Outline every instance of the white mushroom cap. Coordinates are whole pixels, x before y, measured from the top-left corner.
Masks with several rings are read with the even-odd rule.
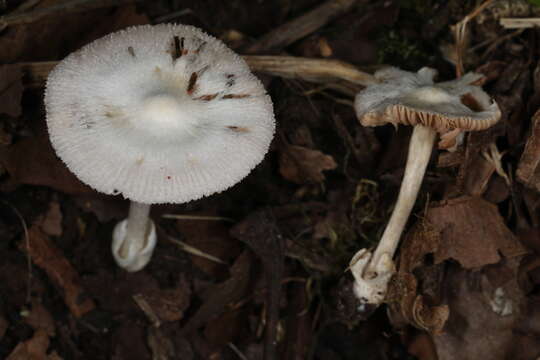
[[[260,81],[252,74],[244,61],[220,41],[191,26],[166,24],[154,26],[148,25],[129,28],[97,40],[67,57],[49,74],[45,98],[48,128],[52,144],[59,156],[80,179],[97,190],[109,194],[120,194],[131,200],[144,203],[176,203],[185,202],[225,190],[242,179],[263,159],[273,136],[275,125],[271,100]]]
[[[357,94],[355,101],[355,108],[357,116],[363,126],[374,126],[383,125],[387,123],[413,125],[418,124],[431,127],[441,133],[445,133],[457,130],[483,130],[490,127],[499,120],[501,113],[498,106],[480,87],[471,85],[482,76],[470,73],[456,80],[436,84],[433,80],[437,72],[433,69],[424,67],[416,73],[412,73],[395,68],[387,68],[376,72],[375,77],[382,82],[369,86]]]

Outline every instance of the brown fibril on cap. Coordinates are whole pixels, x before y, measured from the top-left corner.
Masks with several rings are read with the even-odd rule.
[[[501,115],[498,105],[479,87],[474,85],[479,78],[477,74],[468,74],[457,80],[436,84],[432,81],[437,72],[428,68],[423,68],[416,73],[412,73],[393,68],[378,71],[374,76],[381,82],[368,86],[355,97],[355,108],[358,119],[365,126],[376,126],[388,123],[410,125],[414,127],[409,146],[407,162],[399,196],[388,224],[374,253],[362,248],[351,260],[350,268],[355,279],[354,288],[355,295],[364,303],[377,305],[383,302],[389,281],[396,270],[392,259],[420,188],[437,133],[441,133],[440,148],[449,148],[455,146],[457,136],[464,131],[474,131],[487,129],[498,121]]]

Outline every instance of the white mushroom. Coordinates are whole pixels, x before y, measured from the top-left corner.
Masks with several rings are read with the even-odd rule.
[[[273,136],[275,124],[271,100],[260,81],[252,74],[244,61],[219,40],[192,26],[164,24],[133,27],[101,38],[73,53],[57,65],[48,78],[45,99],[48,128],[52,144],[58,155],[81,180],[101,192],[108,194],[121,194],[132,201],[128,218],[115,227],[112,249],[116,262],[129,271],[138,271],[149,261],[156,241],[155,227],[149,219],[150,203],[182,203],[225,190],[240,181],[263,159]]]
[[[389,68],[376,72],[375,77],[380,80],[379,84],[371,85],[356,95],[355,102],[356,115],[363,126],[376,126],[390,123],[395,125],[402,124],[414,126],[410,142],[405,172],[396,204],[388,224],[376,249],[373,254],[365,249],[360,250],[351,260],[350,267],[355,279],[354,290],[355,294],[362,303],[378,305],[383,302],[387,289],[388,283],[395,271],[395,267],[392,259],[397,247],[402,233],[415,202],[428,164],[437,132],[442,134],[438,147],[445,148],[453,146],[456,138],[462,131],[483,130],[495,124],[499,119],[501,114],[499,108],[479,86],[470,85],[482,76],[475,74],[468,74],[457,80],[436,84],[432,81],[437,72],[429,68],[422,68],[416,74],[393,68]]]

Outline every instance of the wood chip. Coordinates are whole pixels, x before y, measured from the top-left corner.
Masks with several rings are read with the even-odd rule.
[[[62,253],[40,229],[35,225],[29,229],[29,239],[30,245],[28,250],[24,241],[19,242],[19,249],[28,253],[34,263],[45,271],[54,285],[59,289],[67,306],[75,317],[79,318],[96,308],[93,300],[88,297],[80,284],[79,275]]]

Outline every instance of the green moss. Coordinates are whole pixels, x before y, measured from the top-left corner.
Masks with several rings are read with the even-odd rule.
[[[421,48],[420,45],[402,36],[394,30],[389,30],[380,33],[380,36],[377,41],[377,49],[378,47],[377,59],[378,63],[391,64],[399,67],[403,69],[408,69],[415,70],[429,63],[430,59],[430,55]]]

